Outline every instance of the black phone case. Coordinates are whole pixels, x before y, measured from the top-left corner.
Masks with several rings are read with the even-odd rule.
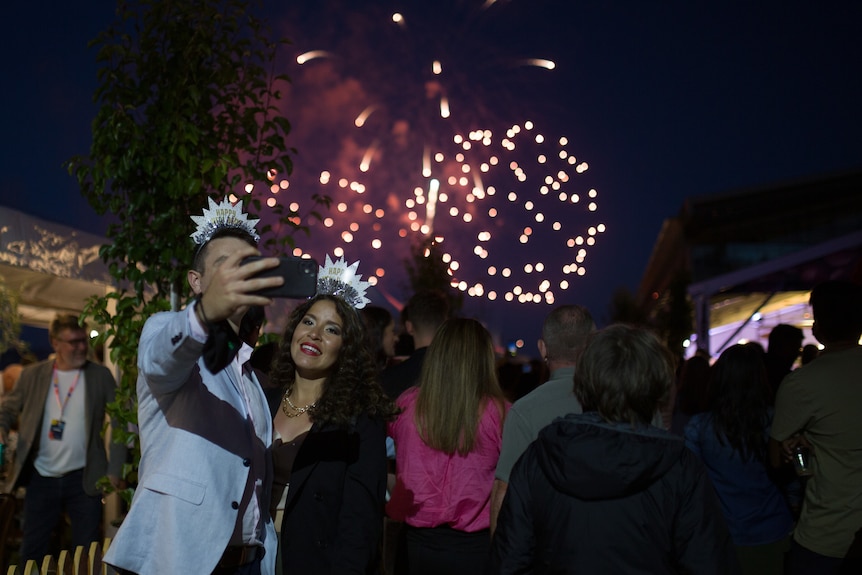
[[[284,284],[275,288],[268,288],[255,293],[272,298],[304,298],[314,296],[317,290],[317,279],[319,264],[312,258],[300,258],[292,256],[280,257],[280,262],[277,267],[265,270],[255,276],[260,278],[279,276],[284,278]],[[262,259],[258,257],[251,257],[243,260],[243,264]]]

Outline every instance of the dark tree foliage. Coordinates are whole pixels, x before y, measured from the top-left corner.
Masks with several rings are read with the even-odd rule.
[[[250,212],[261,214],[260,193],[270,196],[268,189],[274,179],[288,176],[292,166],[285,140],[291,126],[277,106],[288,78],[275,72],[273,65],[278,48],[287,40],[273,39],[251,0],[119,0],[114,23],[90,43],[98,49],[98,87],[94,96],[99,108],[92,125],[92,142],[89,154],[72,158],[66,166],[79,183],[83,195],[98,213],[112,215],[107,234],[110,241],[99,252],[117,283],[116,291],[89,301],[84,313],[104,327],[101,343],[110,341],[110,358],[120,369],[119,390],[110,414],[126,424],[136,424],[137,345],[144,321],[157,310],[177,309],[188,294],[186,276],[193,254],[190,215],[200,214],[210,196],[218,201],[234,193]],[[293,244],[292,233],[308,230],[300,216],[278,205],[266,208],[266,216],[259,226],[264,250],[275,255]],[[135,427],[113,439],[133,443],[135,457],[124,475],[134,484],[139,456]],[[320,218],[316,208],[329,205],[329,199],[318,195],[305,217]]]

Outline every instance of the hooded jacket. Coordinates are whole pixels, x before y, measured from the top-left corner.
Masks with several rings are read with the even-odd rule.
[[[604,422],[597,413],[571,414],[544,428],[513,469],[493,541],[489,573],[534,573],[719,574],[738,573],[739,566],[719,505],[702,463],[684,445],[683,440],[655,427]]]

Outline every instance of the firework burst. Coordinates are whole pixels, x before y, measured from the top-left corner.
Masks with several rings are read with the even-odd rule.
[[[598,217],[598,190],[589,184],[586,162],[578,158],[565,135],[543,133],[530,121],[505,122],[505,118],[522,117],[542,98],[523,89],[543,91],[535,76],[552,74],[556,64],[550,59],[523,56],[515,44],[489,34],[491,28],[498,29],[504,7],[481,1],[455,3],[447,11],[440,5],[386,12],[374,3],[360,11],[345,5],[325,11],[334,21],[316,27],[310,13],[297,12],[315,35],[298,34],[294,82],[285,112],[294,122],[293,142],[298,151],[295,173],[288,179],[274,174],[269,202],[289,202],[296,212],[309,193],[323,193],[333,198],[332,211],[312,226],[311,241],[294,252],[321,258],[327,253],[361,260],[371,282],[379,285],[401,274],[411,241],[431,237],[439,244],[454,286],[473,297],[530,303],[554,303],[556,293],[567,288],[587,271],[587,252],[606,229]],[[347,33],[340,23],[351,22]]]

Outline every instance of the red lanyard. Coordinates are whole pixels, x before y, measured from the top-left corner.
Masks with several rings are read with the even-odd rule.
[[[60,418],[62,421],[63,414],[70,397],[74,391],[76,387],[82,371],[80,368],[73,382],[66,395],[65,399],[61,404],[60,400],[59,385],[58,372],[55,363],[53,373],[53,386],[56,398],[61,410],[60,414]]]

